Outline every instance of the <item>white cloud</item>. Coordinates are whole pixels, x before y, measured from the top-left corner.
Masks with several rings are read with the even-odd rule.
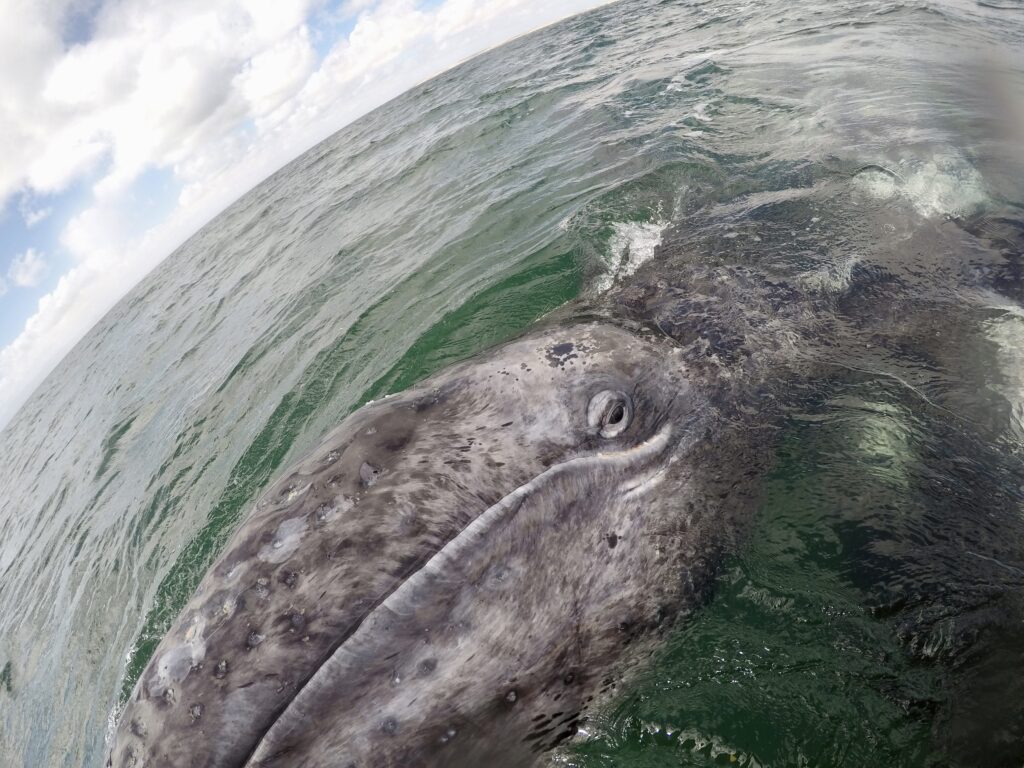
[[[325,0],[123,0],[103,4],[93,21],[91,40],[66,50],[61,38],[63,19],[76,0],[0,0],[5,21],[0,27],[0,71],[19,73],[0,82],[0,206],[20,191],[26,225],[40,221],[49,211],[27,207],[27,196],[57,192],[77,182],[94,178],[92,199],[67,222],[60,240],[75,264],[39,303],[20,335],[0,353],[0,427],[64,355],[115,302],[187,236],[264,177],[340,127],[422,81],[483,50],[567,16],[602,4],[606,0],[447,0],[427,10],[414,0],[348,0],[341,12],[359,15],[354,27],[317,65],[308,18]],[[181,189],[177,207],[167,219],[141,235],[133,229],[132,183],[149,169],[170,170]],[[29,269],[35,262],[28,259],[18,275],[40,278]]]
[[[42,254],[30,247],[24,252],[15,256],[8,270],[8,277],[17,287],[33,287],[37,285],[49,269]]]
[[[278,41],[275,45],[250,59],[233,81],[250,105],[253,115],[266,115],[271,113],[287,99],[297,92],[312,71],[315,61],[315,54],[311,45],[308,28],[300,27],[291,35]]]
[[[47,208],[29,209],[22,212],[26,227],[31,228],[48,218],[53,212],[53,208],[45,207]]]
[[[52,207],[35,207],[32,205],[28,195],[23,195],[19,201],[18,210],[27,228],[31,228],[37,225],[49,217],[53,212]]]
[[[109,188],[123,188],[148,167],[172,167],[209,140],[274,107],[299,87],[313,65],[313,54],[304,23],[314,0],[179,0],[173,3],[139,0],[104,3],[95,15],[93,39],[65,50],[61,35],[64,19],[76,0],[6,0],[0,32],[0,71],[18,74],[0,80],[0,144],[6,148],[0,170],[0,205],[21,188],[56,193],[89,173],[104,172]],[[255,67],[260,82],[248,77],[244,90],[234,78]]]

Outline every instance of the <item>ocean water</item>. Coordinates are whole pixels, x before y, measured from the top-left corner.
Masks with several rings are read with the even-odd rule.
[[[163,633],[263,487],[354,408],[513,335],[573,297],[607,290],[657,255],[669,230],[688,232],[689,242],[776,263],[802,263],[805,286],[820,292],[843,291],[874,242],[927,232],[973,231],[982,262],[1019,266],[1024,216],[1024,6],[1017,2],[783,2],[626,0],[522,38],[422,85],[337,133],[249,192],[168,258],[87,335],[0,434],[0,764],[35,766],[99,765],[117,711]],[[820,384],[790,416],[751,536],[726,564],[711,604],[672,636],[661,655],[551,762],[579,766],[942,766],[953,749],[963,765],[1021,765],[1020,708],[1024,632],[997,634],[975,618],[993,605],[951,601],[942,616],[925,617],[914,597],[935,590],[970,593],[919,563],[905,570],[902,602],[873,588],[880,539],[927,553],[949,520],[1010,521],[1004,553],[972,552],[1024,591],[1024,550],[1011,536],[1024,508],[1017,474],[1024,431],[1024,309],[1005,270],[990,281],[991,302],[950,322],[948,346],[976,351],[969,382],[910,358],[885,371],[850,363],[860,373]],[[960,700],[1004,699],[1006,719],[959,730],[944,719]],[[937,270],[926,249],[908,249],[900,269],[925,285]],[[986,425],[981,442],[963,438],[951,458],[936,419],[954,433],[963,419]],[[892,516],[918,514],[902,541],[890,541]],[[844,206],[813,204],[824,186],[842,191]],[[969,654],[979,636],[996,649],[979,661]]]

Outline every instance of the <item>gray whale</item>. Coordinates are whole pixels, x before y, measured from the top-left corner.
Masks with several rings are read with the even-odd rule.
[[[881,266],[858,268],[839,286],[779,274],[737,258],[698,259],[668,240],[660,258],[604,298],[567,307],[521,338],[435,375],[411,390],[357,410],[264,494],[157,649],[121,714],[107,766],[525,766],[573,735],[580,722],[650,653],[670,626],[706,601],[723,553],[737,544],[758,501],[759,480],[772,462],[772,437],[792,385],[836,373],[835,359],[859,361],[908,340],[964,296],[964,288],[934,293],[912,305],[897,275]]]
[[[731,322],[730,338],[713,330],[706,311],[699,341],[687,344],[626,315],[645,296],[669,296],[664,288],[632,286],[598,314],[571,323],[558,316],[542,329],[430,378],[415,389],[366,406],[347,418],[321,445],[266,492],[157,649],[123,712],[108,765],[357,765],[525,765],[572,734],[586,708],[614,686],[623,660],[650,652],[662,631],[705,599],[720,555],[752,508],[769,441],[749,440],[750,413],[763,422],[768,402],[746,405],[737,391],[758,398],[757,383],[770,373],[778,378],[778,344],[759,343],[749,355]],[[727,312],[752,327],[758,323],[752,300]],[[698,282],[725,287],[718,272],[686,277],[691,298]],[[733,275],[728,291],[745,290]]]

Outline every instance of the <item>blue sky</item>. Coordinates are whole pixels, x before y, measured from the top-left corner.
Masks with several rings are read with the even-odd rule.
[[[8,345],[23,329],[25,320],[35,311],[39,298],[52,291],[61,275],[74,264],[61,243],[61,235],[70,218],[84,206],[89,196],[89,180],[83,180],[67,190],[55,194],[36,196],[27,193],[18,196],[7,205],[0,218],[0,241],[5,249],[0,255],[0,278],[4,279],[7,293],[0,297],[0,348]],[[140,234],[158,222],[174,209],[180,189],[171,171],[164,169],[147,169],[131,186],[132,214],[136,234]],[[8,274],[16,257],[31,249],[46,261],[46,271],[35,285],[17,286]],[[24,213],[46,213],[45,218],[30,226]]]
[[[38,201],[33,201],[29,195],[23,195],[24,202],[19,201],[8,205],[0,218],[0,241],[5,249],[0,256],[0,280],[4,281],[6,293],[0,297],[0,346],[7,346],[21,330],[25,320],[34,310],[39,297],[52,289],[65,264],[55,262],[48,265],[47,272],[35,287],[20,287],[13,285],[8,276],[15,256],[33,248],[45,254],[59,255],[60,221],[66,221],[82,196],[82,188],[75,188],[58,195],[47,196]],[[30,228],[17,208],[19,202],[23,205],[31,205],[35,208],[54,211],[44,220]]]
[[[174,0],[0,0],[5,19],[0,28],[0,71],[16,74],[0,83],[0,261],[0,429],[46,375],[118,299],[196,229],[269,174],[344,125],[418,83],[506,40],[602,4],[603,0]]]

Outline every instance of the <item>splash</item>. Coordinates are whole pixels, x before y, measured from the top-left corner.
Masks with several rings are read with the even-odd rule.
[[[1020,436],[1024,436],[1024,355],[1020,354],[1024,346],[1024,310],[1010,302],[998,301],[991,308],[997,315],[986,322],[986,336],[996,346],[1000,369],[992,385],[1010,404],[1014,431]]]
[[[867,166],[857,173],[855,183],[862,192],[875,199],[888,200],[899,196],[907,200],[923,218],[950,218],[964,216],[974,213],[988,201],[983,176],[956,153],[937,154],[928,160],[898,171],[878,166]]]
[[[597,280],[595,287],[598,292],[606,292],[620,279],[634,274],[641,265],[653,257],[656,249],[661,244],[662,234],[667,226],[666,222],[619,222],[612,225],[613,233],[609,241],[608,251],[606,256],[607,272]]]

